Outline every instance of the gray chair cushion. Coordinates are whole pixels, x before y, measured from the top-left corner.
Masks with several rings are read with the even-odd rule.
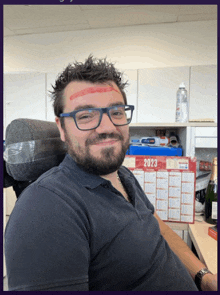
[[[65,156],[66,152],[66,145],[61,141],[59,131],[55,123],[46,121],[29,119],[15,119],[6,127],[6,133],[4,157],[6,164],[6,169],[9,175],[13,177],[15,180],[22,181],[28,181],[37,179],[40,175],[61,162]]]

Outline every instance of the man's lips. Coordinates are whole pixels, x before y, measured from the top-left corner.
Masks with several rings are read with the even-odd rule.
[[[86,146],[97,145],[110,145],[115,143],[119,141],[123,141],[123,137],[121,135],[117,134],[101,134],[97,137],[92,139],[91,138],[87,139],[85,144]]]
[[[95,143],[93,143],[93,145],[104,146],[108,145],[112,145],[119,141],[118,139],[112,139],[110,140],[105,140],[99,141]]]

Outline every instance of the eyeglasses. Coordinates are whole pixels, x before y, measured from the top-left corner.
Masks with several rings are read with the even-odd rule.
[[[61,117],[72,117],[74,120],[76,125],[79,130],[90,130],[95,129],[99,126],[102,119],[103,114],[106,113],[110,119],[112,123],[116,126],[122,126],[127,125],[131,122],[133,113],[134,107],[133,105],[117,105],[115,106],[104,108],[91,108],[78,110],[68,113],[62,113],[58,116]]]

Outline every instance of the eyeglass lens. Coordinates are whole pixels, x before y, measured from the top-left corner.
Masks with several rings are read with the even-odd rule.
[[[77,112],[75,118],[76,118],[76,122],[79,128],[83,130],[84,129],[91,129],[96,128],[99,124],[101,114],[101,110],[98,110],[88,109],[86,110],[82,110]],[[132,114],[130,107],[126,106],[115,106],[114,108],[110,108],[109,110],[109,114],[110,118],[114,125],[125,125],[129,123],[131,119],[131,112]]]

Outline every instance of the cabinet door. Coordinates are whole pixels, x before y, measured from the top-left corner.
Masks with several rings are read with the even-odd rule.
[[[206,66],[191,66],[190,89],[190,109],[189,116],[190,120],[194,120],[205,119],[210,118],[217,122],[217,65],[208,65]]]
[[[132,122],[130,123],[137,123],[137,70],[124,70],[124,77],[125,81],[128,81],[128,85],[125,89],[126,97],[127,95],[127,100],[128,104],[133,105],[134,105],[135,108],[133,113]]]
[[[179,67],[171,68],[167,67],[165,68],[160,68],[142,69],[138,71],[138,109],[137,122],[140,123],[162,122],[167,123],[175,122],[176,104],[176,93],[181,82],[184,82],[188,91],[189,89],[189,67]]]
[[[54,86],[55,85],[55,81],[57,76],[57,74],[53,73],[47,73],[46,78],[46,82],[47,100],[47,104],[46,117],[47,121],[55,122],[55,115],[53,109],[53,101],[51,100],[51,96],[50,91],[52,91],[53,90],[52,85]]]
[[[4,133],[7,126],[12,120],[20,118],[24,118],[44,120],[46,119],[46,107],[45,103],[46,99],[45,94],[45,74],[39,73],[27,73],[23,74],[8,74],[4,75]]]
[[[217,127],[195,127],[195,147],[198,148],[217,148]]]

